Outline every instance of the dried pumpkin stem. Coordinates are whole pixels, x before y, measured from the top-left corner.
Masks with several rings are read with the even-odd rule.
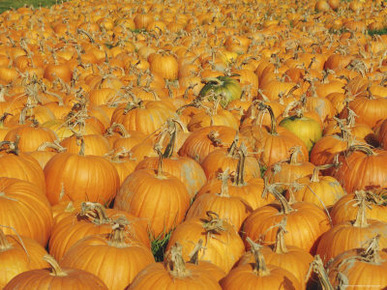
[[[286,229],[287,217],[285,216],[282,220],[278,226],[279,226],[279,228],[276,235],[276,242],[275,242],[273,251],[278,254],[283,254],[288,252],[285,241],[284,234],[287,233]]]
[[[247,148],[243,142],[242,143],[238,151],[239,157],[236,173],[236,185],[241,186],[241,185],[245,185],[244,176],[245,178],[245,167],[247,152]]]
[[[310,265],[307,276],[306,277],[306,282],[309,278],[312,272],[312,271],[316,273],[320,281],[323,290],[335,290],[330,282],[328,275],[323,265],[323,263],[319,255],[316,255],[314,259]]]
[[[128,138],[131,137],[131,136],[123,125],[123,124],[114,122],[107,130],[108,133],[112,135],[115,130],[117,130],[120,135],[124,138]]]
[[[199,254],[200,250],[204,249],[203,242],[203,240],[201,239],[199,239],[198,243],[197,243],[192,251],[189,255],[190,258],[189,263],[191,263],[197,265],[198,265],[199,258]]]
[[[270,275],[270,270],[267,268],[265,260],[263,255],[260,250],[262,246],[254,242],[248,237],[247,236],[246,240],[251,246],[251,252],[253,253],[255,262],[254,265],[254,273],[259,276],[261,277]]]
[[[298,158],[300,154],[303,155],[303,154],[301,150],[301,146],[296,146],[291,148],[292,152],[291,155],[289,164],[290,163],[292,165],[298,165],[300,164],[299,159],[300,158]]]
[[[68,275],[60,266],[58,262],[55,259],[55,258],[50,255],[46,254],[43,258],[43,260],[50,264],[51,268],[51,272],[50,275],[53,276],[60,277],[64,277]]]
[[[126,241],[126,235],[125,226],[129,223],[125,217],[119,217],[117,220],[113,221],[112,231],[108,236],[108,244],[111,246],[118,248],[123,248],[128,246],[128,244]]]
[[[358,210],[357,214],[356,219],[353,224],[354,227],[358,227],[363,228],[368,226],[369,224],[367,223],[366,210],[367,206],[366,199],[363,191],[362,193],[358,193],[357,196],[359,199],[358,203],[356,205],[358,206]]]
[[[377,155],[372,149],[367,146],[363,145],[359,145],[357,144],[355,145],[351,145],[348,150],[351,151],[360,151],[368,155],[369,156],[373,156]]]
[[[219,174],[219,177],[221,180],[222,181],[221,188],[220,196],[225,197],[230,197],[229,193],[228,180],[230,178],[229,171],[230,171],[228,167],[225,171]]]
[[[186,268],[182,253],[182,247],[177,241],[176,243],[170,250],[167,254],[165,265],[167,269],[172,276],[173,277],[178,278],[182,278],[187,277],[191,275],[191,272]]]
[[[82,217],[86,217],[94,223],[99,225],[103,224],[107,224],[111,222],[111,220],[106,214],[105,209],[102,204],[91,202],[82,202],[81,206],[81,210],[79,214]]]
[[[9,243],[5,234],[1,228],[0,231],[0,252],[1,252],[11,249],[12,247],[11,243]]]

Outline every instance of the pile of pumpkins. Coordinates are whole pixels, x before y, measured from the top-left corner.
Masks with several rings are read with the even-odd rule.
[[[367,285],[376,289],[387,287],[387,12],[385,1],[324,1],[265,1],[245,0],[191,1],[73,0],[46,8],[25,7],[1,13],[0,50],[0,289],[230,289],[334,289],[351,285]]]

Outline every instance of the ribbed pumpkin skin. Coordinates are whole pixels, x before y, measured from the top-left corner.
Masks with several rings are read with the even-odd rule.
[[[267,265],[271,265],[279,267],[284,269],[288,271],[294,275],[303,286],[301,289],[305,289],[305,279],[308,272],[310,263],[313,261],[313,256],[308,252],[298,247],[291,246],[287,246],[287,252],[283,253],[276,253],[273,248],[273,246],[263,246],[260,250],[264,258]],[[237,266],[246,264],[251,263],[255,263],[254,256],[250,250],[244,254],[238,262]]]
[[[88,236],[99,234],[110,233],[112,225],[110,222],[97,224],[93,223],[87,218],[82,217],[79,215],[80,209],[76,209],[71,215],[64,218],[60,221],[56,223],[52,229],[52,234],[49,243],[49,249],[50,253],[55,259],[60,260],[67,251],[78,241]],[[145,245],[150,248],[150,243],[146,227],[146,223],[143,221],[126,212],[113,209],[107,209],[105,210],[107,218],[116,219],[120,217],[124,217],[129,221],[130,225],[127,230],[133,237]]]
[[[308,202],[313,203],[322,209],[325,207],[329,209],[342,197],[343,197],[345,193],[339,182],[334,178],[330,176],[320,176],[318,181],[314,182],[310,180],[310,177],[306,177],[298,179],[297,182],[304,186],[301,189],[293,192],[294,196],[297,201],[304,201]]]
[[[364,227],[355,227],[352,222],[346,222],[336,225],[322,236],[320,240],[316,251],[325,263],[329,261],[329,259],[333,258],[342,253],[348,250],[364,246],[364,243],[374,237],[375,235],[380,234],[381,236],[379,243],[381,249],[387,248],[387,223],[368,219],[368,226]]]
[[[387,188],[387,172],[386,168],[387,158],[387,152],[382,150],[376,150],[374,155],[368,155],[362,152],[356,151],[349,156],[342,158],[342,166],[335,171],[334,177],[340,182],[347,193],[353,193],[357,190],[366,190],[373,187],[380,188]]]
[[[102,156],[106,154],[112,150],[112,148],[108,141],[104,136],[97,134],[87,135],[83,136],[85,148],[84,153],[86,155],[91,155]],[[60,142],[61,146],[65,147],[67,149],[66,152],[75,154],[80,151],[80,147],[77,140],[77,136],[71,136],[64,139]]]
[[[67,273],[67,276],[56,276],[50,275],[51,271],[48,269],[42,269],[25,272],[20,274],[11,280],[4,288],[4,290],[24,289],[39,290],[61,289],[65,290],[69,289],[76,290],[91,290],[98,289],[103,290],[108,289],[101,279],[92,274],[82,270],[76,269],[68,269],[64,268],[63,270]]]
[[[47,199],[43,194],[41,190],[32,183],[13,178],[0,177],[0,225],[13,227],[19,235],[29,237],[39,242],[42,246],[46,246],[48,240],[50,235],[53,222],[52,212],[51,207]],[[3,231],[7,234],[14,234],[13,230],[9,228],[3,228]]]
[[[320,209],[315,205],[307,202],[299,202],[292,204],[293,211],[287,214],[287,224],[286,228],[288,232],[285,236],[286,245],[297,246],[309,252],[314,253],[317,245],[317,242],[321,235],[330,229],[330,226],[328,218],[324,211]],[[258,241],[263,233],[264,235],[263,244],[267,245],[273,243],[277,231],[275,227],[268,230],[271,227],[281,222],[285,215],[281,212],[281,208],[279,204],[273,203],[257,209],[251,215],[247,217],[243,225],[242,230],[245,237],[249,237],[254,241]]]
[[[74,244],[64,256],[60,263],[63,267],[67,267],[81,269],[91,273],[102,279],[109,289],[114,290],[124,289],[135,277],[138,273],[148,265],[154,263],[154,258],[150,249],[139,243],[128,239],[127,246],[115,246],[111,244],[106,235],[93,235],[83,239]]]
[[[41,189],[44,194],[45,191],[45,179],[43,171],[38,162],[32,157],[24,153],[17,155],[11,154],[13,153],[8,154],[0,153],[0,169],[1,167],[0,176],[3,177],[16,178],[30,182],[36,185]]]
[[[191,275],[181,279],[172,277],[165,268],[162,263],[154,263],[148,266],[137,275],[132,284],[129,285],[128,290],[151,290],[155,289],[182,290],[180,289],[204,290],[221,289],[221,288],[217,281],[212,277],[203,269],[196,265],[192,264],[186,263],[187,270],[191,271]]]
[[[12,278],[21,273],[27,271],[34,269],[38,269],[50,266],[49,264],[42,259],[47,253],[43,246],[34,240],[26,237],[22,237],[23,245],[19,238],[15,235],[6,235],[6,240],[12,248],[3,248],[4,244],[0,241],[0,288],[2,289]],[[27,256],[26,250],[29,254]],[[3,226],[1,229],[5,229]],[[22,249],[24,245],[25,249]]]
[[[186,186],[190,197],[193,197],[200,189],[204,185],[207,180],[203,169],[200,164],[191,158],[187,157],[171,157],[163,159],[163,171],[167,172],[176,177],[180,179]],[[136,166],[136,170],[145,169],[157,169],[159,161],[159,157],[150,157],[143,160]]]
[[[250,207],[254,210],[260,207],[268,204],[274,201],[275,199],[272,195],[268,195],[264,198],[262,198],[262,193],[264,189],[264,182],[262,178],[252,178],[246,182],[242,185],[233,184],[231,180],[228,180],[229,195],[242,198]],[[215,194],[221,191],[222,180],[217,179],[212,179],[207,182],[200,190],[195,197],[197,198],[204,194],[209,193]]]
[[[137,131],[142,133],[148,135],[152,133],[163,125],[167,119],[173,117],[174,109],[169,105],[163,102],[159,101],[144,101],[142,106],[133,109],[129,111],[125,114],[125,110],[126,104],[121,105],[117,107],[113,114],[111,118],[111,124],[116,123],[120,123],[124,126],[126,130],[131,131]]]
[[[200,260],[206,260],[218,266],[227,273],[244,252],[245,248],[242,240],[233,226],[227,222],[223,222],[224,231],[219,231],[219,234],[207,234],[203,226],[203,218],[193,218],[184,222],[177,227],[172,234],[166,250],[168,250],[177,242],[182,245],[183,251],[183,257],[185,261],[189,260],[189,255],[192,251],[199,240],[203,239],[203,244],[206,248],[205,252],[200,250],[198,258],[200,264]]]
[[[222,196],[222,194],[216,193],[207,193],[209,194],[204,194],[199,197],[195,199],[191,206],[186,215],[186,220],[188,220],[196,217],[200,217],[205,218],[207,211],[212,211],[217,213],[221,219],[225,220],[234,226],[238,232],[243,222],[248,215],[252,212],[252,208],[246,204],[244,200],[239,197],[231,196]]]
[[[241,135],[247,136],[248,138],[252,138],[255,142],[254,148],[254,152],[258,152],[257,156],[260,162],[267,167],[272,165],[277,162],[289,159],[291,154],[290,151],[291,147],[300,146],[303,154],[299,161],[308,161],[308,152],[306,146],[302,140],[292,133],[286,129],[281,127],[277,127],[277,134],[271,134],[264,129],[259,126],[249,126],[251,127],[246,127],[241,130]]]
[[[201,164],[204,170],[208,180],[218,178],[219,173],[224,172],[228,167],[232,171],[236,171],[237,166],[239,159],[235,157],[228,153],[226,149],[218,149],[208,154]],[[247,156],[245,160],[244,178],[247,180],[251,178],[260,177],[261,175],[260,168],[259,164],[255,158],[251,156]]]
[[[310,153],[310,162],[316,165],[320,165],[329,164],[333,163],[334,156],[339,153],[347,149],[348,145],[346,141],[340,137],[336,135],[331,135],[329,136],[325,136],[315,143],[313,148]]]
[[[153,170],[146,169],[136,171],[129,175],[123,183],[114,203],[114,208],[126,211],[135,216],[143,219],[148,223],[151,234],[154,238],[162,236],[178,225],[184,218],[185,214],[188,209],[190,201],[190,197],[184,184],[179,179],[172,175],[164,172],[159,175]]]
[[[330,211],[331,220],[334,225],[354,220],[356,219],[358,209],[354,206],[357,202],[355,194],[347,194],[337,201]],[[371,208],[366,208],[366,216],[370,219],[381,221],[387,223],[387,209],[386,205],[375,205],[373,204]]]
[[[63,200],[79,200],[95,202],[106,204],[110,202],[115,196],[119,188],[120,183],[118,174],[115,168],[109,161],[102,157],[96,156],[81,156],[76,154],[66,153],[59,153],[52,158],[46,165],[44,169],[46,180],[46,190],[48,198],[51,204],[54,205]]]
[[[270,274],[266,276],[260,276],[254,273],[254,269],[252,264],[245,264],[235,268],[229,272],[227,276],[220,281],[220,286],[221,284],[223,290],[249,289],[274,289],[293,290],[302,289],[301,283],[297,279],[292,273],[279,267],[271,265],[267,265],[267,267],[270,271]]]
[[[361,254],[359,249],[353,249],[345,252],[339,255],[330,263],[328,267],[329,279],[333,287],[339,287],[340,282],[337,276],[338,273],[344,274],[348,282],[344,284],[355,285],[364,289],[383,289],[387,284],[387,251],[378,251],[381,261],[378,263],[361,261],[360,259],[353,260],[353,259],[346,262],[344,260]]]
[[[20,137],[18,145],[18,149],[22,152],[29,152],[37,150],[39,146],[46,142],[54,142],[57,138],[55,134],[51,129],[41,127],[21,126],[10,130],[4,138],[6,140],[14,142],[18,136]]]
[[[209,126],[197,130],[189,135],[182,146],[179,151],[179,156],[187,156],[197,160],[200,164],[208,154],[213,151],[220,148],[228,148],[233,141],[237,132],[236,130],[230,127],[222,126]],[[212,141],[208,136],[212,134],[216,134],[218,139],[222,142],[218,144]],[[243,141],[248,148],[250,148],[250,143],[247,138],[241,136],[239,144]]]

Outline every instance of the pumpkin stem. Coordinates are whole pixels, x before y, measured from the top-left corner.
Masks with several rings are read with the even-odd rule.
[[[277,135],[277,126],[275,116],[273,111],[271,107],[272,106],[266,105],[268,104],[259,103],[260,109],[262,110],[266,109],[269,113],[270,114],[271,122],[270,134],[273,135]]]
[[[236,185],[238,186],[245,185],[244,176],[245,178],[245,167],[247,152],[247,148],[243,141],[239,148],[238,152],[239,158],[237,166],[236,175]]]
[[[108,135],[111,136],[116,129],[120,135],[124,138],[129,138],[131,136],[126,129],[121,123],[117,123],[115,122],[106,130]]]
[[[20,136],[18,135],[16,135],[15,140],[14,142],[10,141],[4,141],[0,142],[0,151],[4,151],[7,153],[11,153],[18,156],[20,152],[19,151],[18,146],[20,138]]]
[[[356,145],[351,145],[348,150],[349,151],[360,151],[366,154],[368,155],[366,156],[373,156],[378,155],[369,147],[364,145],[354,144]]]
[[[278,183],[272,184],[269,185],[266,177],[264,178],[265,186],[262,196],[263,197],[265,197],[267,193],[268,192],[274,195],[274,196],[281,206],[281,212],[286,215],[294,211],[294,210],[284,196],[277,190],[277,186],[278,186],[282,185]]]
[[[82,202],[81,205],[81,211],[79,212],[79,216],[88,218],[91,222],[98,225],[107,224],[111,222],[111,220],[106,214],[105,208],[101,204],[93,202]]]
[[[230,171],[228,167],[224,172],[220,173],[218,177],[222,181],[221,188],[220,196],[225,197],[230,197],[229,193],[228,180],[230,177],[229,171]]]
[[[44,151],[48,148],[53,149],[60,153],[61,152],[63,152],[67,150],[68,149],[62,146],[61,146],[58,140],[53,141],[55,142],[45,142],[40,145],[37,149],[37,151]]]
[[[379,250],[380,252],[380,234],[378,234],[369,241],[368,246],[368,247],[364,249],[364,250],[361,254],[362,258],[366,261],[375,264],[380,264],[382,260],[381,261]]]
[[[254,266],[254,273],[259,276],[261,277],[270,275],[270,270],[267,268],[265,260],[263,255],[260,250],[262,246],[254,242],[249,238],[251,237],[247,237],[246,240],[251,246],[251,252],[253,253],[255,261]]]
[[[187,277],[191,275],[191,272],[186,268],[182,253],[182,246],[177,241],[174,246],[173,245],[166,255],[165,266],[166,268],[172,277],[177,278],[182,278]]]
[[[298,158],[301,153],[301,155],[303,154],[301,150],[301,146],[295,146],[291,148],[292,154],[291,152],[290,162],[288,162],[292,165],[300,165],[300,161],[299,163]]]
[[[6,251],[12,248],[12,247],[11,243],[9,243],[5,234],[1,228],[0,231],[0,252]]]
[[[161,150],[161,145],[158,141],[154,146],[154,149],[157,153],[159,157],[158,160],[157,177],[161,177],[163,174],[163,160],[164,158],[163,154]]]
[[[170,136],[170,139],[164,151],[163,156],[165,158],[170,158],[173,154],[174,147],[176,142],[177,134],[177,126],[176,121],[169,119],[167,121],[167,132]]]
[[[366,214],[366,208],[369,207],[370,207],[366,202],[365,192],[363,191],[359,191],[355,193],[358,201],[354,206],[358,206],[358,210],[357,214],[356,219],[353,224],[354,227],[358,227],[363,228],[368,226]]]
[[[203,227],[208,234],[219,234],[220,231],[224,231],[226,230],[223,225],[223,220],[218,217],[220,216],[216,213],[212,211],[206,211],[207,219],[204,219],[203,222]]]
[[[113,221],[112,230],[112,231],[108,236],[108,244],[111,246],[118,248],[123,248],[128,246],[127,242],[125,241],[126,239],[126,235],[125,228],[129,223],[127,219],[123,216],[120,216],[119,218]]]
[[[199,254],[200,250],[201,250],[206,248],[203,246],[203,240],[201,239],[199,239],[198,243],[197,243],[192,251],[189,255],[190,258],[189,263],[191,263],[197,265],[198,265],[199,259]]]
[[[288,252],[285,241],[284,234],[287,233],[286,229],[287,217],[286,215],[278,225],[279,228],[278,229],[276,236],[276,242],[275,242],[273,251],[278,254],[283,254]]]
[[[333,286],[331,284],[327,273],[325,269],[322,261],[320,255],[316,255],[314,259],[311,263],[307,274],[305,284],[309,279],[312,272],[312,271],[316,273],[318,276],[321,285],[323,290],[334,290]]]
[[[235,152],[237,148],[237,146],[239,139],[239,135],[237,131],[237,134],[235,136],[233,141],[227,151],[228,151],[228,156],[234,156]]]
[[[68,275],[60,266],[53,256],[46,254],[43,258],[43,260],[50,264],[51,268],[51,272],[50,275],[53,276],[60,277],[64,277]]]

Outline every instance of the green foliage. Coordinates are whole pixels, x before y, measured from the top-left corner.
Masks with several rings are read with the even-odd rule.
[[[165,250],[167,246],[173,231],[172,229],[170,232],[164,235],[164,237],[159,237],[153,240],[152,239],[151,246],[152,254],[154,255],[156,262],[160,262],[164,260],[164,256]]]
[[[371,36],[376,35],[383,35],[387,34],[387,27],[385,27],[385,28],[377,30],[368,30],[368,34]]]
[[[1,0],[0,3],[0,13],[2,13],[7,10],[12,9],[16,9],[25,6],[31,6],[35,8],[52,6],[52,5],[56,4],[60,4],[64,2],[66,2],[62,0]]]

